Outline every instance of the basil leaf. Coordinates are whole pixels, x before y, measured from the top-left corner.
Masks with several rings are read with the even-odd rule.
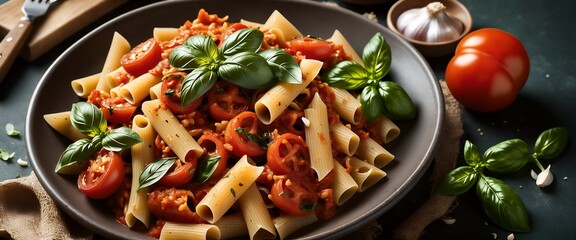
[[[119,152],[132,146],[142,141],[141,137],[134,131],[130,128],[126,127],[121,127],[119,128],[113,129],[108,132],[102,140],[102,147],[109,151]]]
[[[372,122],[381,114],[381,110],[383,106],[382,99],[377,88],[368,84],[363,90],[360,95],[360,100],[362,107],[362,112],[367,121]]]
[[[218,79],[215,71],[212,71],[207,68],[203,67],[199,67],[190,72],[183,81],[181,88],[181,94],[180,98],[182,106],[187,106],[210,90],[214,86]]]
[[[265,59],[257,53],[249,52],[243,52],[226,59],[219,68],[217,72],[219,77],[241,87],[249,89],[256,89],[269,87],[274,84],[274,75]]]
[[[220,156],[210,156],[206,158],[205,158],[201,161],[199,166],[195,173],[193,179],[190,181],[194,184],[201,184],[206,182],[212,175],[216,169],[218,165],[221,158]]]
[[[251,133],[244,128],[240,127],[239,127],[235,129],[236,132],[242,135],[248,139],[248,140],[258,144],[259,147],[263,149],[267,149],[270,143],[270,134],[269,132],[265,132],[261,137]]]
[[[171,53],[169,57],[169,61],[171,65],[181,70],[189,70],[203,66],[207,66],[215,63],[218,58],[218,48],[216,44],[212,38],[208,36],[202,35],[197,35],[191,37],[187,39],[186,43],[182,45],[175,48]]]
[[[467,140],[466,141],[464,147],[464,158],[467,164],[471,166],[475,167],[479,166],[482,162],[478,148],[474,144]]]
[[[101,138],[97,137],[92,139],[86,139],[88,138],[78,140],[68,146],[61,155],[55,169],[55,172],[60,173],[67,173],[71,170],[64,171],[65,168],[78,168],[71,166],[78,165],[78,167],[92,156],[96,152],[101,149],[100,139]]]
[[[497,144],[491,147],[484,153],[483,158],[486,163],[486,168],[495,173],[506,174],[515,172],[519,170],[525,166],[531,159],[528,145],[524,141],[520,139],[510,139]]]
[[[437,191],[438,193],[446,195],[457,195],[462,194],[468,191],[476,182],[478,177],[478,173],[473,167],[469,166],[462,166],[453,170],[442,180],[438,186]]]
[[[490,219],[499,226],[505,229],[516,232],[526,232],[530,231],[530,222],[527,210],[522,200],[510,186],[500,180],[482,175],[480,175],[477,186],[477,194],[480,200],[482,206],[485,212]]]
[[[352,90],[359,89],[365,87],[368,83],[369,74],[363,66],[356,62],[352,61],[342,61],[329,71],[322,76],[322,81],[326,82],[331,86],[343,89]]]
[[[264,36],[263,32],[259,30],[251,28],[246,28],[237,31],[228,36],[223,42],[220,48],[220,55],[226,59],[231,57],[237,54],[245,52],[254,52],[254,53],[260,49]]]
[[[139,185],[138,190],[139,190],[152,185],[157,182],[166,174],[177,159],[176,157],[172,157],[168,158],[162,158],[154,162],[147,165],[143,170],[139,177]]]
[[[544,159],[549,159],[554,158],[561,154],[565,148],[567,144],[568,140],[568,129],[560,127],[556,127],[545,131],[540,134],[534,146],[534,152],[537,158]]]
[[[389,46],[380,33],[376,33],[369,41],[365,46],[363,50],[362,58],[366,69],[371,76],[375,80],[379,80],[383,78],[390,71],[391,61],[391,51]]]
[[[378,84],[378,90],[382,99],[384,104],[383,113],[388,117],[393,120],[408,120],[413,119],[416,115],[417,111],[415,106],[411,99],[405,90],[401,86],[394,82],[388,81],[380,81]]]
[[[298,84],[302,84],[302,74],[301,69],[294,58],[294,57],[284,50],[280,49],[270,49],[259,53],[268,63],[274,75],[279,81],[289,83]]]
[[[77,102],[72,105],[71,114],[71,123],[76,129],[90,137],[93,137],[102,132],[105,132],[107,128],[107,121],[102,113],[99,108],[92,104],[87,102]]]

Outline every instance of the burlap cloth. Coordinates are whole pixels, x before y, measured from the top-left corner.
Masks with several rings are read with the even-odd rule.
[[[5,181],[0,183],[0,238],[9,239],[92,239],[92,233],[80,226],[59,210],[53,201],[40,184],[33,172],[29,176]],[[446,107],[444,134],[437,153],[432,176],[433,188],[439,180],[455,167],[460,145],[460,139],[463,132],[461,117],[461,111],[459,105],[448,91],[444,81],[440,81],[444,95]],[[432,188],[430,198],[394,231],[394,240],[418,239],[428,225],[446,214],[454,201],[455,197],[434,194]],[[381,226],[376,222],[374,222],[353,234],[356,239],[373,239],[376,232],[381,231]]]

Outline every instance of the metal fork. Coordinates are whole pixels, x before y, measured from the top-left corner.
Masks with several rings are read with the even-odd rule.
[[[56,2],[58,0],[25,0],[25,1],[22,7],[22,11],[24,15],[19,21],[15,28],[9,31],[8,33],[0,43],[0,81],[1,83],[19,53],[25,42],[27,41],[32,29],[32,21],[37,17],[44,15],[52,3]]]

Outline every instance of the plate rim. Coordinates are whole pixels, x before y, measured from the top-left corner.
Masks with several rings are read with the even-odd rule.
[[[434,132],[432,136],[432,142],[425,152],[425,158],[420,160],[415,170],[402,185],[397,188],[390,194],[389,201],[380,202],[373,211],[364,213],[358,221],[352,226],[341,229],[336,228],[331,231],[318,235],[306,237],[303,239],[314,239],[319,237],[326,238],[339,238],[373,221],[392,208],[410,192],[421,178],[434,160],[435,154],[439,146],[444,128],[445,102],[440,85],[428,62],[416,49],[416,48],[392,32],[383,25],[369,20],[354,11],[341,7],[334,7],[320,2],[299,0],[272,0],[280,2],[295,2],[303,4],[307,4],[322,8],[331,9],[358,18],[364,18],[366,23],[372,24],[381,31],[388,32],[390,36],[405,45],[423,66],[428,78],[432,79],[434,89],[431,89],[434,99],[438,101],[435,109],[438,113]],[[25,125],[26,133],[26,151],[31,161],[33,170],[42,186],[60,209],[64,210],[68,215],[91,231],[101,235],[111,236],[112,233],[94,223],[90,223],[89,220],[80,219],[76,212],[69,208],[66,200],[56,195],[55,194],[55,186],[47,181],[46,173],[37,168],[35,162],[39,161],[30,146],[34,145],[30,136],[33,122],[32,116],[35,115],[33,111],[38,103],[37,97],[39,93],[48,81],[54,70],[62,60],[65,58],[82,43],[88,40],[99,32],[111,25],[121,21],[125,18],[153,8],[165,5],[178,4],[184,2],[191,2],[186,0],[173,0],[153,3],[130,10],[109,20],[92,30],[69,46],[66,50],[61,53],[48,68],[38,83],[31,97],[26,116],[26,121]],[[208,0],[195,1],[198,2],[207,2]]]

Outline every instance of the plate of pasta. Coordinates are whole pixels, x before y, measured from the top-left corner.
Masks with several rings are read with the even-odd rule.
[[[237,238],[266,239],[322,239],[342,237],[374,220],[391,208],[407,194],[425,172],[433,158],[443,124],[444,104],[440,88],[426,60],[409,44],[381,25],[351,11],[312,1],[284,0],[200,0],[196,1],[168,1],[152,4],[122,15],[99,27],[71,46],[48,69],[35,90],[27,115],[26,139],[29,156],[38,179],[59,207],[78,222],[100,235],[114,239],[232,239]]]

